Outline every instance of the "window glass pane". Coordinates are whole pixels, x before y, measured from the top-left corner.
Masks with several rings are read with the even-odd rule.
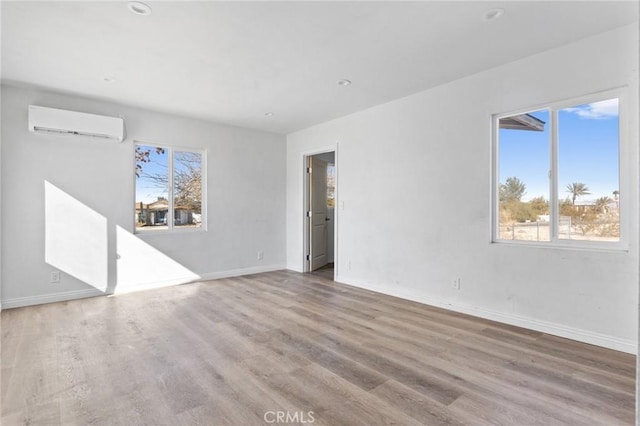
[[[328,164],[327,169],[327,208],[335,208],[335,164]]]
[[[558,111],[558,190],[559,212],[559,238],[564,239],[596,241],[619,241],[620,231],[619,204],[619,142],[618,99],[602,101],[563,109]]]
[[[542,110],[529,113],[515,115],[499,119],[498,148],[499,161],[498,166],[499,213],[498,218],[499,232],[498,239],[505,240],[550,241],[549,182],[549,157],[550,147],[549,110]]]
[[[200,153],[184,151],[176,151],[174,154],[173,164],[174,208],[174,227],[187,227],[198,228],[202,226],[202,159]]]
[[[168,211],[169,207],[168,196],[168,153],[165,148],[145,145],[136,145],[135,149],[136,165],[136,172],[135,225],[137,231],[167,229]]]

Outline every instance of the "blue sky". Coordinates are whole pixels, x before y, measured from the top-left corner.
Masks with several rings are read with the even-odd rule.
[[[565,186],[574,182],[581,182],[587,185],[591,194],[578,199],[582,201],[589,201],[604,196],[613,197],[612,192],[619,189],[618,116],[618,99],[603,101],[559,110],[558,127],[558,198],[563,199],[569,195]],[[549,140],[550,136],[549,111],[543,110],[529,113],[546,123],[544,132],[500,129],[499,138],[499,174],[500,182],[504,182],[507,177],[514,176],[526,184],[526,194],[522,197],[523,202],[540,195],[549,200]]]

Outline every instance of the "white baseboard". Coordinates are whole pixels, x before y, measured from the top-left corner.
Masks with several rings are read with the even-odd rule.
[[[186,276],[167,280],[158,281],[143,283],[134,284],[123,286],[125,285],[116,285],[115,288],[111,289],[110,294],[119,295],[128,293],[161,288],[180,285],[200,281],[200,279],[192,276]]]
[[[1,309],[7,309],[49,303],[71,300],[102,295],[119,294],[152,289],[195,282],[204,281],[268,272],[285,269],[284,264],[277,264],[216,272],[201,274],[199,278],[186,277],[183,279],[176,279],[158,282],[138,284],[129,286],[125,288],[120,288],[116,285],[115,289],[109,289],[106,291],[101,291],[93,288],[87,289],[47,294],[3,300],[1,304]]]
[[[260,273],[269,272],[286,269],[286,266],[283,264],[277,264],[275,265],[271,265],[261,266],[239,269],[217,272],[202,274],[200,279],[196,281],[205,281],[226,278],[248,275]]]
[[[368,283],[364,283],[358,280],[341,275],[335,278],[338,282],[392,296],[397,297],[478,317],[525,328],[577,341],[595,345],[635,355],[639,349],[636,341],[623,339],[599,333],[518,315],[496,311],[480,307],[447,301],[426,296],[411,294],[403,290]]]
[[[287,270],[300,273],[304,273],[305,271],[297,265],[287,265],[286,268]]]
[[[41,295],[15,298],[2,301],[2,309],[7,309],[41,304],[65,301],[83,298],[99,296],[108,294],[95,288],[87,289],[71,291],[52,293]]]

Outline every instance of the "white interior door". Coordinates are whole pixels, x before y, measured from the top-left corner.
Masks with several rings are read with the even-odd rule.
[[[327,246],[328,236],[327,221],[328,217],[327,212],[327,163],[312,156],[310,179],[310,199],[311,215],[310,222],[311,226],[310,235],[310,271],[316,270],[324,266],[328,263],[328,251]]]

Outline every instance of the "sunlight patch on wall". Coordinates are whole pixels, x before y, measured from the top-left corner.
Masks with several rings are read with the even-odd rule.
[[[114,293],[120,293],[139,290],[164,287],[191,282],[200,279],[201,277],[121,227],[117,225],[116,230],[118,259],[117,264],[117,282]]]
[[[101,291],[106,291],[108,282],[108,245],[107,222],[106,218],[49,182],[45,180],[45,261],[52,266],[92,286]]]

